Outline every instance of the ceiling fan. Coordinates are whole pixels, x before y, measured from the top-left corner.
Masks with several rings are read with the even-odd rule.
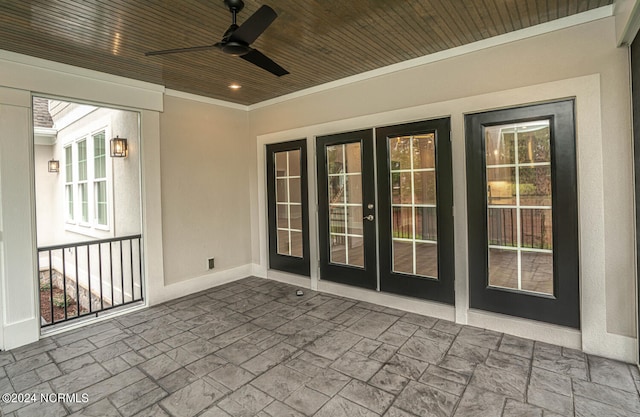
[[[221,41],[212,45],[199,46],[146,52],[145,56],[161,55],[186,52],[200,51],[214,49],[219,49],[223,52],[235,56],[237,56],[279,77],[290,73],[289,72],[269,58],[257,50],[250,46],[268,27],[277,17],[276,12],[269,6],[263,5],[240,26],[236,22],[236,15],[244,8],[244,2],[241,0],[224,0],[225,5],[228,7],[232,15],[232,23],[229,28],[225,32]]]

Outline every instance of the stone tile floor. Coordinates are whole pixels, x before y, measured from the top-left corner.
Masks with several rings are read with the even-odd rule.
[[[295,297],[295,287],[258,278],[249,278],[67,333],[49,337],[31,345],[0,354],[0,393],[46,393],[79,394],[66,402],[0,403],[1,414],[13,417],[36,416],[134,416],[216,417],[239,416],[280,417],[311,416],[319,417],[506,416],[640,416],[640,375],[636,367],[572,350],[326,294],[306,290],[303,297]]]

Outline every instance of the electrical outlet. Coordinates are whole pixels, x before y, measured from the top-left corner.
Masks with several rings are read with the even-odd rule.
[[[208,269],[214,269],[215,265],[214,258],[209,258],[208,261]]]

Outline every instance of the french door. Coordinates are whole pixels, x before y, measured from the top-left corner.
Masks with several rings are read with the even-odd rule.
[[[320,246],[320,267],[321,279],[453,304],[453,231],[450,132],[449,118],[375,129],[375,141],[372,129],[320,137],[317,138],[318,191],[318,211]]]
[[[470,307],[577,328],[580,328],[575,132],[573,99],[565,101],[466,115],[466,140]]]

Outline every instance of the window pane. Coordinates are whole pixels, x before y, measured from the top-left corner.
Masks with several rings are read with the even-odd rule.
[[[345,162],[344,157],[344,145],[335,145],[331,146],[326,146],[326,154],[328,166],[328,174],[336,174],[344,172],[344,166]]]
[[[73,190],[73,186],[71,185],[66,185],[65,188],[66,197],[67,201],[67,220],[72,221],[74,220],[74,205]]]
[[[287,152],[275,152],[275,158],[276,164],[275,162],[276,178],[288,176],[287,163]]]
[[[73,181],[73,167],[72,148],[71,146],[67,146],[66,148],[65,146],[65,170],[66,182],[69,183]]]
[[[489,244],[492,245],[513,247],[517,245],[517,209],[512,209],[490,208],[488,211],[488,226]]]
[[[278,230],[277,235],[278,236],[277,241],[277,253],[283,255],[290,255],[289,240],[289,231],[287,230],[281,231],[283,230]]]
[[[79,181],[83,181],[87,180],[87,157],[86,140],[82,140],[77,143],[78,155],[78,175]]]
[[[361,205],[356,207],[347,207],[348,213],[348,217],[347,221],[348,233],[363,236],[363,213]]]
[[[78,194],[80,202],[81,208],[81,218],[83,222],[89,222],[88,207],[88,192],[86,183],[78,184]]]
[[[345,211],[344,207],[337,206],[333,206],[329,208],[330,233],[339,233],[343,234],[346,232],[345,225]]]
[[[553,255],[550,253],[541,253],[521,251],[522,275],[522,289],[525,290],[548,294],[553,294]]]
[[[504,165],[515,164],[515,136],[512,129],[508,130],[502,126],[485,127],[485,139],[486,161],[487,166],[498,165]]]
[[[300,205],[291,205],[289,206],[290,212],[290,225],[291,229],[302,230],[302,206]]]
[[[332,176],[328,178],[329,188],[329,203],[333,204],[344,203],[344,182],[345,178],[342,174],[337,176]]]
[[[416,240],[437,240],[437,209],[434,207],[415,207]]]
[[[302,232],[291,231],[291,256],[298,257],[303,257],[303,247]]]
[[[399,173],[391,173],[392,203],[395,204],[412,204],[411,195],[411,172],[401,172]]]
[[[436,178],[435,171],[422,171],[414,173],[414,204],[427,204],[436,205]]]
[[[101,181],[96,183],[95,184],[96,212],[98,224],[103,225],[107,225],[107,200],[106,185],[106,181]]]
[[[388,139],[389,149],[390,167],[392,171],[399,170],[407,170],[411,169],[411,161],[410,146],[411,137],[397,137]]]
[[[437,257],[438,253],[437,248],[437,244],[416,242],[415,246],[416,254],[416,275],[438,278],[438,266]]]
[[[515,168],[505,167],[503,168],[487,168],[487,183],[488,205],[516,205],[515,184]]]
[[[413,243],[395,240],[393,242],[393,272],[400,273],[413,274]]]
[[[550,250],[553,249],[552,232],[552,211],[549,209],[521,209],[520,214],[521,237],[522,247],[525,248],[546,249]]]
[[[435,157],[435,138],[434,134],[415,136],[413,139],[413,168],[416,169],[435,168],[436,164]]]
[[[361,175],[357,174],[358,175],[349,175],[346,177],[347,185],[347,204],[362,204],[362,182]]]
[[[289,176],[300,176],[300,150],[292,150],[294,151],[289,151],[287,152],[289,161]]]
[[[289,181],[289,201],[293,203],[301,203],[301,182],[300,178],[290,178]]]
[[[288,201],[288,191],[287,186],[288,180],[286,179],[277,179],[276,182],[276,202],[282,202],[287,203]]]
[[[364,251],[363,238],[361,237],[348,236],[347,238],[349,243],[348,254],[348,260],[347,264],[353,266],[364,267]]]
[[[518,254],[517,250],[489,249],[489,285],[491,286],[515,289],[518,289]]]
[[[94,151],[94,178],[106,178],[106,163],[105,140],[105,132],[100,132],[100,133],[93,135]]]
[[[286,204],[277,204],[277,228],[282,228],[287,229],[289,228],[288,215],[288,205]]]
[[[346,148],[346,173],[361,173],[361,145],[358,141],[358,143],[351,143],[344,145]]]
[[[549,121],[539,121],[532,124],[521,126],[518,130],[518,158],[520,163],[530,163],[551,162],[550,145],[550,138]]]
[[[520,205],[527,206],[551,206],[551,165],[546,166],[526,167],[519,168],[520,194]]]
[[[392,234],[393,238],[409,239],[413,239],[413,228],[412,209],[409,207],[392,207]]]
[[[344,235],[330,234],[330,262],[340,264],[346,264],[346,236]]]

